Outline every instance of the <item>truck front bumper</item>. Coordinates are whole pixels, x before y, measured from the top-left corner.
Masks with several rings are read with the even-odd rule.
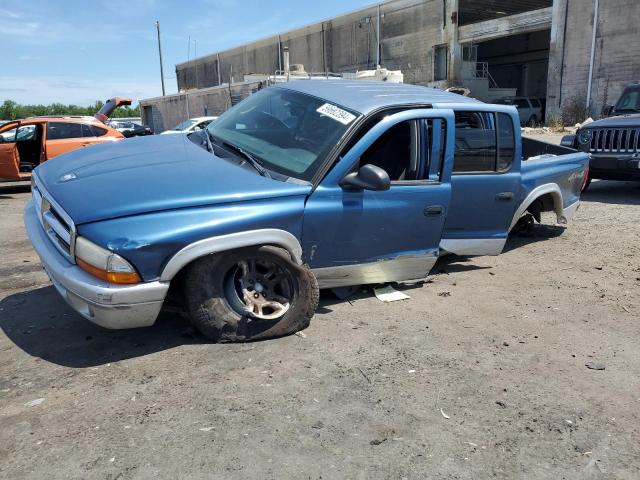
[[[590,174],[592,178],[612,180],[640,180],[640,157],[636,156],[626,155],[621,156],[592,154],[590,162]]]
[[[107,283],[92,276],[62,256],[50,241],[38,219],[35,203],[31,199],[25,208],[24,219],[28,236],[41,260],[43,266],[54,286],[69,305],[83,317],[105,328],[116,329],[142,327],[152,325],[159,314],[169,287],[169,282],[148,282],[135,285],[116,285]]]

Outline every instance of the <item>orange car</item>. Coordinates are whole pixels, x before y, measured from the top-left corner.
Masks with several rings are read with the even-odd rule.
[[[0,127],[0,179],[21,180],[30,180],[32,170],[41,163],[63,153],[83,147],[108,141],[114,141],[126,138],[122,134],[104,123],[115,109],[122,105],[131,105],[131,100],[117,97],[107,101],[102,109],[93,117],[68,116],[56,117],[36,117],[10,122]]]

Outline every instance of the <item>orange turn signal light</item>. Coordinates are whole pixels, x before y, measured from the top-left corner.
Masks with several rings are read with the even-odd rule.
[[[96,267],[76,257],[76,264],[85,271],[90,274],[109,283],[120,284],[134,284],[139,283],[142,281],[139,275],[135,272],[109,272]]]

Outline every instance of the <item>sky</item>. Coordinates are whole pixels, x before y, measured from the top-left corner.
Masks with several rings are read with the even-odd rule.
[[[127,96],[137,100],[161,95],[161,90],[155,21],[160,21],[166,93],[177,93],[175,65],[188,59],[222,50],[318,21],[372,4],[371,0],[203,0],[178,1],[163,0],[31,0],[0,2],[0,43],[3,47],[0,63],[0,103],[8,99],[24,104],[49,104],[55,102],[86,105],[115,96]]]

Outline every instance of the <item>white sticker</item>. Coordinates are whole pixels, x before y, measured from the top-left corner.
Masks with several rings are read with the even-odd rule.
[[[356,117],[356,116],[334,105],[326,103],[320,107],[316,110],[319,114],[325,115],[345,125],[347,125],[353,121]]]

